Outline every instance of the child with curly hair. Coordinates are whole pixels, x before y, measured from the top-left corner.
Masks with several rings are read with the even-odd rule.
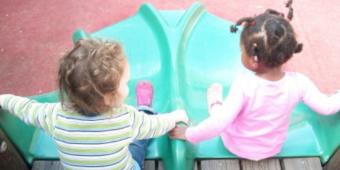
[[[147,139],[162,135],[174,128],[177,122],[188,122],[187,114],[182,110],[177,110],[167,114],[163,114],[155,115],[151,109],[153,93],[153,89],[150,83],[143,81],[139,82],[136,88],[136,94],[139,110],[136,109],[123,103],[129,92],[128,84],[129,76],[129,66],[121,45],[115,42],[90,39],[84,39],[76,43],[74,48],[61,59],[58,76],[61,103],[39,103],[27,98],[11,95],[0,95],[0,105],[5,109],[17,116],[26,123],[36,126],[46,131],[54,140],[56,144],[61,162],[65,169],[142,169],[145,156],[145,151],[147,143]]]

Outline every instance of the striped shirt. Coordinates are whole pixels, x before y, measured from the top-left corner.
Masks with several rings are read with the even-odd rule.
[[[128,148],[129,144],[136,140],[156,137],[164,134],[174,127],[176,123],[171,116],[161,115],[148,115],[138,111],[134,108],[125,104],[120,108],[116,108],[109,112],[99,116],[91,117],[84,116],[78,113],[66,110],[62,108],[60,103],[39,103],[27,98],[10,95],[0,95],[0,104],[2,108],[8,110],[26,123],[40,128],[46,131],[53,138],[56,143],[60,159],[65,169],[96,169],[100,170],[109,169],[133,169],[134,163]]]

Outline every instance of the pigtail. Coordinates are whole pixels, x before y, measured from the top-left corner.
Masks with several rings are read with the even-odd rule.
[[[290,22],[293,18],[293,10],[292,6],[293,0],[288,0],[286,4],[286,7],[289,9],[287,17],[289,21],[290,19]]]
[[[294,53],[298,53],[302,51],[303,47],[303,44],[302,43],[298,43],[295,48],[295,49]]]
[[[246,18],[242,18],[236,22],[236,24],[231,26],[230,28],[230,32],[235,33],[236,33],[238,29],[237,26],[243,25],[242,24],[244,21],[246,25],[244,26],[246,27],[251,25],[255,25],[256,23],[255,24],[255,19],[250,17],[244,17]]]
[[[285,5],[289,10],[287,15],[287,19],[291,21],[293,17],[293,10],[292,6],[293,0],[288,0]],[[265,13],[275,15],[280,16],[284,18],[285,16],[284,14],[275,10],[271,9],[267,9],[265,12]]]

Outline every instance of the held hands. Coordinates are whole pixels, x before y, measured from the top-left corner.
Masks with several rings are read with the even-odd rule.
[[[210,112],[213,106],[218,105],[222,105],[223,97],[223,89],[222,85],[218,83],[213,83],[208,89],[207,93],[207,97],[208,109],[209,113],[212,113]]]
[[[172,130],[169,132],[169,135],[170,137],[175,139],[186,140],[186,138],[185,133],[188,127],[189,126],[183,125],[176,125],[176,127]]]
[[[186,140],[185,133],[185,132],[188,127],[189,119],[185,110],[181,109],[179,109],[172,112],[172,114],[176,114],[173,116],[176,118],[176,122],[178,123],[181,122],[185,124],[176,125],[176,127],[169,132],[169,136],[172,138],[177,139]]]

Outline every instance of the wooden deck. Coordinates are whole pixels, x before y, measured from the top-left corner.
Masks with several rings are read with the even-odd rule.
[[[256,162],[247,160],[231,159],[197,160],[195,162],[195,170],[340,170],[340,148],[337,151],[324,167],[322,167],[319,157],[300,158],[268,159]],[[7,149],[0,152],[0,170],[14,170],[16,169],[21,170],[29,169],[19,154],[11,143],[2,131],[0,129],[0,143],[5,141],[7,145]],[[37,160],[33,162],[32,170],[62,170],[63,168],[61,164],[58,160]],[[161,160],[145,160],[145,170],[164,170]]]
[[[319,159],[320,158],[312,157],[310,158],[300,158],[278,159],[269,159],[257,162],[253,161],[245,160],[230,159],[210,160],[197,160],[195,163],[195,170],[323,170]],[[32,170],[46,170],[44,169],[53,170],[63,170],[62,166],[59,161],[35,161]],[[145,170],[163,170],[162,162],[159,160],[147,160],[145,163]]]
[[[206,160],[208,159],[196,160],[195,163],[194,170],[340,170],[340,148],[336,152],[324,167],[322,167],[320,159],[317,157],[290,158],[279,159],[273,158],[260,161],[256,161],[233,159],[216,159]],[[44,169],[53,170],[63,170],[62,166],[60,162],[56,160],[54,161],[38,160],[33,163],[32,170],[46,170]],[[145,160],[145,170],[164,170],[161,160]]]

